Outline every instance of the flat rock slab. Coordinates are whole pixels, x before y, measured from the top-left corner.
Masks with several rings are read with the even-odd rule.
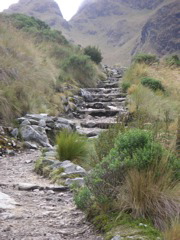
[[[53,185],[45,186],[40,186],[35,184],[25,183],[17,183],[19,184],[15,184],[14,187],[16,187],[18,190],[23,191],[32,191],[37,189],[40,190],[50,190],[58,192],[68,191],[70,189],[66,186],[57,186]]]
[[[12,198],[8,195],[1,192],[0,193],[0,209],[13,209],[17,206],[19,206],[19,204]]]

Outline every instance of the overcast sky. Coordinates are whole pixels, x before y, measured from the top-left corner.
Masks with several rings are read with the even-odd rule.
[[[69,20],[77,11],[80,5],[84,0],[54,0],[58,3],[62,13],[65,19]],[[0,11],[4,11],[3,10],[8,8],[11,4],[16,3],[19,1],[17,0],[0,0]]]

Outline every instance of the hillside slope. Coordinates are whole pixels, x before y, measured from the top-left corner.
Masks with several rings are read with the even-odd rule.
[[[95,86],[98,79],[98,72],[97,68],[88,57],[83,54],[77,46],[70,44],[60,32],[52,29],[45,23],[32,17],[20,14],[6,15],[0,13],[0,122],[8,123],[12,120],[29,112],[34,113],[44,112],[57,115],[63,112],[63,107],[62,103],[64,98],[68,104],[67,98],[71,93],[71,89],[78,89],[78,87],[91,87]]]
[[[9,9],[5,10],[4,12],[9,14],[16,13],[20,13],[25,14],[29,16],[34,16],[32,17],[38,18],[43,21],[47,23],[49,26],[59,30],[64,29],[64,31],[69,28],[68,22],[64,19],[63,18],[62,14],[58,5],[54,0],[45,0],[41,1],[37,0],[19,0],[19,2],[10,6]]]

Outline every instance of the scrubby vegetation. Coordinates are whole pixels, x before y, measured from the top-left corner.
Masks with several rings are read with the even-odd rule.
[[[84,54],[90,57],[92,61],[93,61],[97,64],[99,64],[102,60],[103,59],[102,56],[101,52],[97,47],[93,46],[86,46],[88,47],[84,48]]]
[[[30,17],[20,14],[6,15],[0,14],[0,65],[1,73],[0,84],[1,88],[0,95],[0,120],[5,123],[9,123],[18,116],[21,116],[28,112],[32,112],[36,113],[41,112],[46,112],[52,114],[63,112],[63,108],[61,98],[70,94],[69,89],[75,89],[80,86],[94,86],[100,75],[97,66],[77,47],[69,43],[59,31],[53,30],[45,23],[32,17]]]
[[[102,158],[99,164],[98,163],[86,179],[86,186],[75,193],[75,201],[78,207],[82,209],[86,212],[88,217],[101,231],[109,233],[112,229],[120,224],[128,226],[129,223],[125,221],[124,216],[130,215],[131,222],[138,220],[144,224],[148,220],[158,229],[165,229],[167,225],[171,223],[178,215],[179,209],[179,188],[178,179],[173,177],[178,175],[176,171],[180,168],[178,159],[166,151],[161,144],[154,139],[152,132],[138,129],[127,129],[123,131],[120,130],[118,135],[114,139],[114,145],[110,151],[105,155],[102,147]],[[155,239],[157,232],[154,230],[155,235],[151,236],[142,232],[150,238],[147,239]],[[101,139],[101,145],[106,146],[106,138]],[[120,222],[118,218],[122,219]]]
[[[148,87],[152,90],[155,91],[159,90],[161,91],[165,91],[163,86],[161,82],[158,80],[148,77],[144,77],[143,79],[142,77],[141,83],[142,85]]]
[[[171,56],[166,58],[166,61],[167,65],[171,66],[178,67],[180,66],[180,60],[178,55],[173,55]]]
[[[136,55],[135,55],[133,59],[134,62],[137,63],[144,63],[149,65],[154,63],[158,62],[158,60],[156,56],[157,55],[148,54],[144,53],[140,53]]]
[[[110,239],[116,235],[120,235],[125,238],[130,235],[135,237],[135,239],[158,239],[178,239],[179,232],[177,229],[179,219],[180,169],[179,155],[176,151],[177,133],[178,128],[179,104],[179,88],[178,69],[174,68],[169,68],[164,61],[154,65],[151,64],[158,59],[154,56],[152,61],[147,59],[133,62],[131,67],[127,70],[123,79],[123,90],[128,93],[129,105],[131,120],[126,127],[124,123],[119,123],[114,127],[100,134],[94,142],[97,163],[91,172],[86,178],[86,185],[79,190],[75,189],[75,201],[78,207],[86,212],[88,218],[101,232],[105,233],[106,239]]]

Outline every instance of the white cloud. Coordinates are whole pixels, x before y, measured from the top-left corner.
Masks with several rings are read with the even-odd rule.
[[[84,0],[54,0],[58,3],[64,18],[68,20],[76,13],[80,5]],[[4,11],[3,10],[8,8],[11,4],[16,3],[19,1],[17,0],[0,0],[0,11]]]

